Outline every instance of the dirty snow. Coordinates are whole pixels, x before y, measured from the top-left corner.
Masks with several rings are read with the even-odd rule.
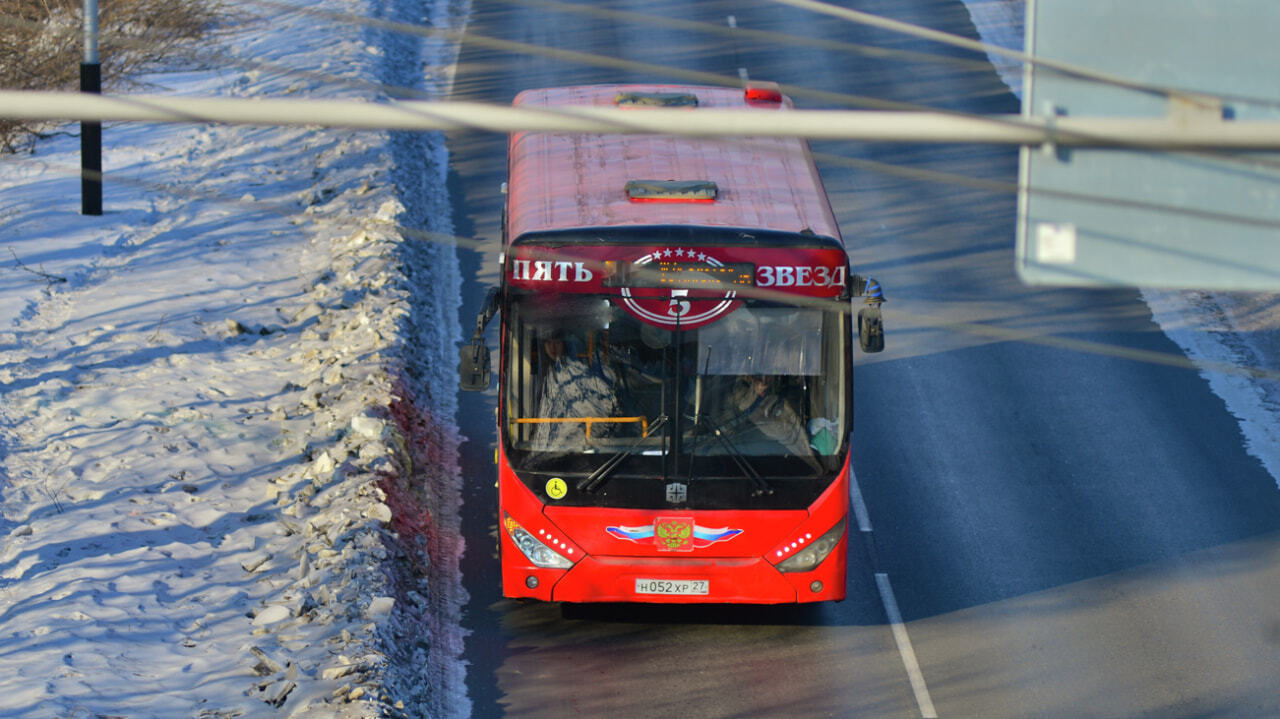
[[[466,716],[457,615],[464,600],[458,577],[456,430],[452,425],[458,272],[450,243],[417,239],[405,227],[449,235],[443,192],[446,157],[441,137],[281,128],[120,125],[105,128],[106,216],[79,216],[78,140],[64,135],[40,143],[35,154],[0,160],[0,713],[6,717]],[[145,78],[174,95],[379,97],[376,82],[442,93],[455,50],[444,44],[248,5],[250,16],[215,39],[231,57],[215,69]],[[465,20],[465,2],[424,2],[412,11],[376,0],[322,0],[325,9],[408,22],[458,25]],[[401,193],[405,173],[422,179],[411,191],[436,198]],[[422,267],[431,267],[430,290],[422,289]]]

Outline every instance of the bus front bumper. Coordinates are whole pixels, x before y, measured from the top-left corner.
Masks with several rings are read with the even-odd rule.
[[[508,567],[503,576],[504,596],[566,602],[724,603],[778,604],[842,600],[845,595],[845,552],[837,551],[810,572],[782,573],[763,558],[724,558],[682,559],[592,556],[585,557],[568,570],[541,569],[533,567]]]

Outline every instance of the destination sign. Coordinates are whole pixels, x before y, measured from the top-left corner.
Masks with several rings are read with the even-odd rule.
[[[704,261],[655,259],[646,263],[629,265],[619,269],[619,273],[606,281],[606,285],[639,288],[723,289],[730,287],[754,286],[755,282],[755,263],[735,262],[712,264]]]

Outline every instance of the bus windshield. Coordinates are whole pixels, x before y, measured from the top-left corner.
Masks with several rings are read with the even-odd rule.
[[[507,311],[504,438],[514,469],[586,477],[611,460],[609,483],[659,478],[672,479],[730,478],[756,472],[786,479],[827,478],[840,468],[848,430],[845,362],[848,357],[848,319],[842,312],[746,300],[714,321],[689,330],[638,320],[611,296],[512,291]]]

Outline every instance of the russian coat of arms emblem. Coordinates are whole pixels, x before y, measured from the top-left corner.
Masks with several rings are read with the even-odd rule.
[[[682,518],[662,517],[656,519],[654,523],[655,544],[660,551],[692,551],[694,547],[693,537],[694,523],[692,518]]]

